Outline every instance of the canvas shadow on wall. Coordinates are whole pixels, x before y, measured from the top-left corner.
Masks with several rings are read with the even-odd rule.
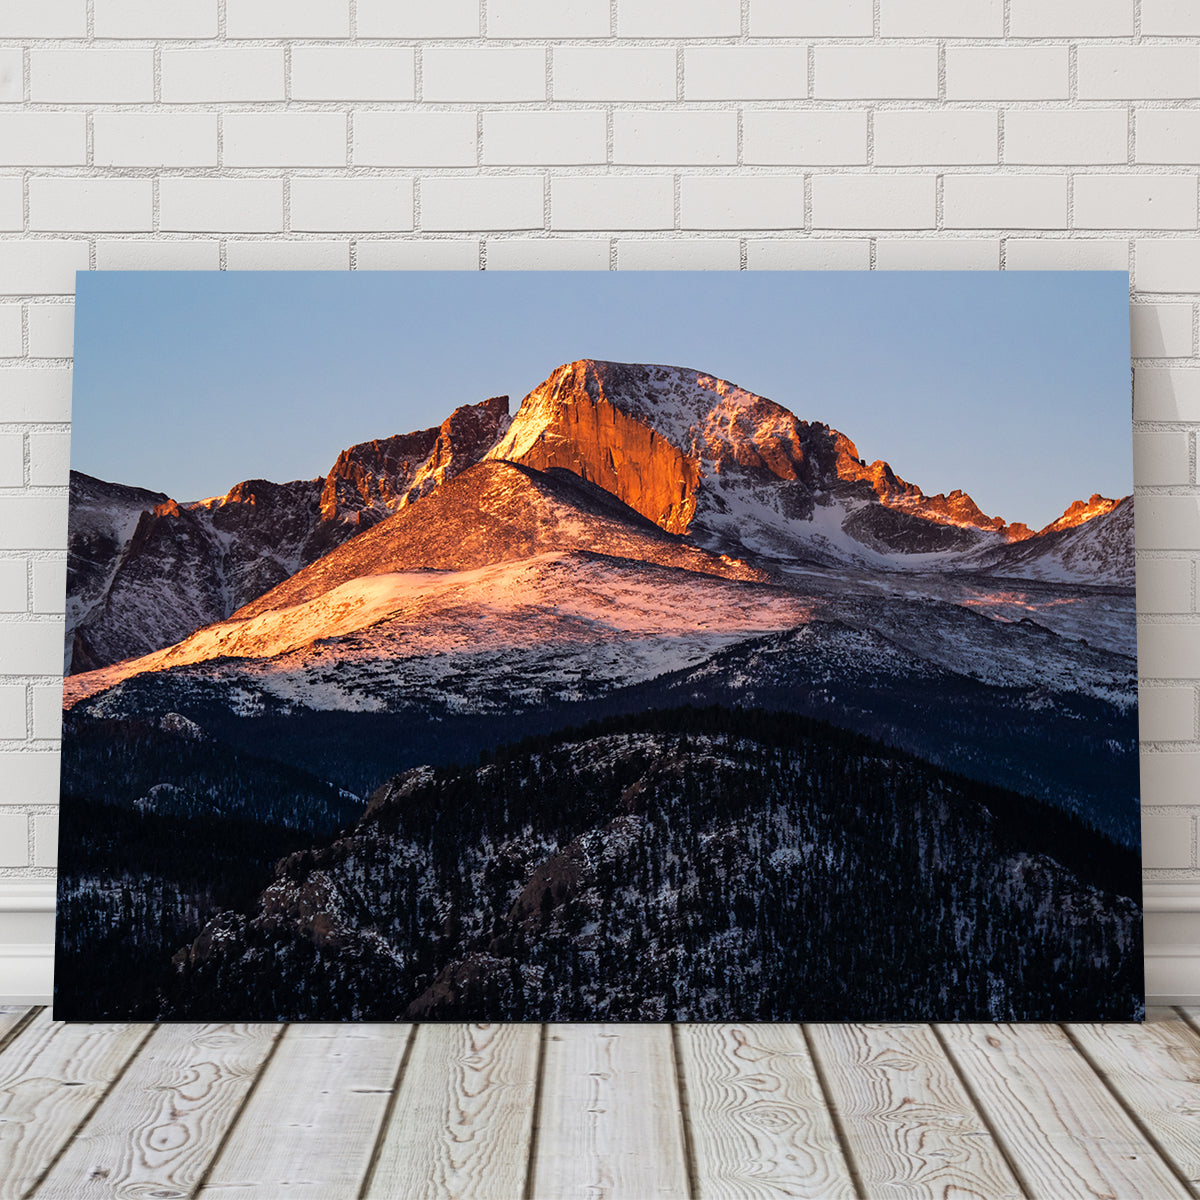
[[[718,274],[343,275],[87,273],[78,278],[55,1006],[57,1019],[314,1020],[1099,1020],[1143,1015],[1127,284],[1124,274]]]

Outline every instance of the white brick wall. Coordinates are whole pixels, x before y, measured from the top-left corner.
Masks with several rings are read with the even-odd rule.
[[[4,943],[4,882],[42,878],[53,872],[66,457],[74,272],[91,269],[738,269],[1130,269],[1138,510],[1146,875],[1158,899],[1147,928],[1182,895],[1200,947],[1200,606],[1200,484],[1196,464],[1200,418],[1200,230],[1196,205],[1200,135],[1200,6],[1186,0],[462,0],[0,0],[0,943]]]

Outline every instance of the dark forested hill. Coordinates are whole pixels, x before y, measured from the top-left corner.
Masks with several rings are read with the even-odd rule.
[[[1133,1019],[1142,1011],[1138,857],[1046,804],[962,778],[864,738],[792,714],[688,708],[616,718],[503,748],[474,767],[418,768],[380,788],[359,826],[326,846],[285,857],[252,910],[223,912],[177,955],[159,1015],[179,1019],[707,1020]]]

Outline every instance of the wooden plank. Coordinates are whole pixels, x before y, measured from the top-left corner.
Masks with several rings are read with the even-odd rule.
[[[164,1200],[188,1196],[199,1184],[283,1028],[275,1025],[175,1025],[160,1025],[34,1194],[40,1200],[111,1200],[116,1197],[152,1196]]]
[[[862,1190],[869,1197],[941,1198],[948,1196],[985,1196],[993,1200],[1017,1200],[1022,1190],[931,1028],[926,1025],[857,1025],[808,1025],[813,1052]]]
[[[0,1005],[0,1049],[7,1044],[27,1019],[31,1019],[39,1011],[29,1006],[14,1006]]]
[[[675,1030],[681,1070],[681,1084],[694,1158],[695,1200],[773,1200],[786,1197],[838,1200],[855,1197],[856,1192],[802,1032],[797,1025],[679,1025]]]
[[[412,1031],[412,1025],[349,1024],[345,1025],[312,1024],[288,1027],[198,1196],[203,1200],[278,1200],[295,1197],[333,1198],[356,1197],[371,1163],[380,1129]]]
[[[365,1195],[372,1200],[433,1200],[514,1200],[523,1194],[535,1096],[540,1030],[536,1025],[449,1024],[419,1026]]]
[[[47,1170],[152,1031],[150,1026],[121,1024],[65,1024],[52,1021],[49,1009],[40,1009],[0,1056],[0,1198],[7,1200],[24,1195]]]
[[[1171,1161],[1196,1194],[1200,1196],[1200,1037],[1171,1009],[1150,1009],[1145,1024],[1070,1024],[1066,1030],[1097,1072],[1103,1076],[1151,1138],[1157,1150]]]
[[[530,1195],[537,1200],[562,1200],[566,1197],[585,1197],[603,1200],[686,1200],[689,1188],[670,1027],[666,1025],[607,1025],[552,1025],[547,1028],[541,1095]]]
[[[1168,1200],[1188,1196],[1188,1191],[1150,1145],[1059,1026],[1041,1025],[949,1025],[936,1027],[1031,1196],[1059,1200],[1075,1197],[1110,1197],[1114,1200]]]
[[[1200,1006],[1181,1006],[1176,1010],[1191,1026],[1195,1030],[1200,1034]]]

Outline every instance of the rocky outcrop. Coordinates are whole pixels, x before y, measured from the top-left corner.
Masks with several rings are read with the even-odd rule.
[[[456,409],[439,427],[359,444],[342,451],[327,477],[281,484],[259,479],[241,482],[223,496],[181,504],[167,496],[73,474],[70,525],[68,664],[71,673],[91,670],[175,644],[201,626],[222,620],[306,566],[476,462],[508,424],[508,397],[497,397]]]

